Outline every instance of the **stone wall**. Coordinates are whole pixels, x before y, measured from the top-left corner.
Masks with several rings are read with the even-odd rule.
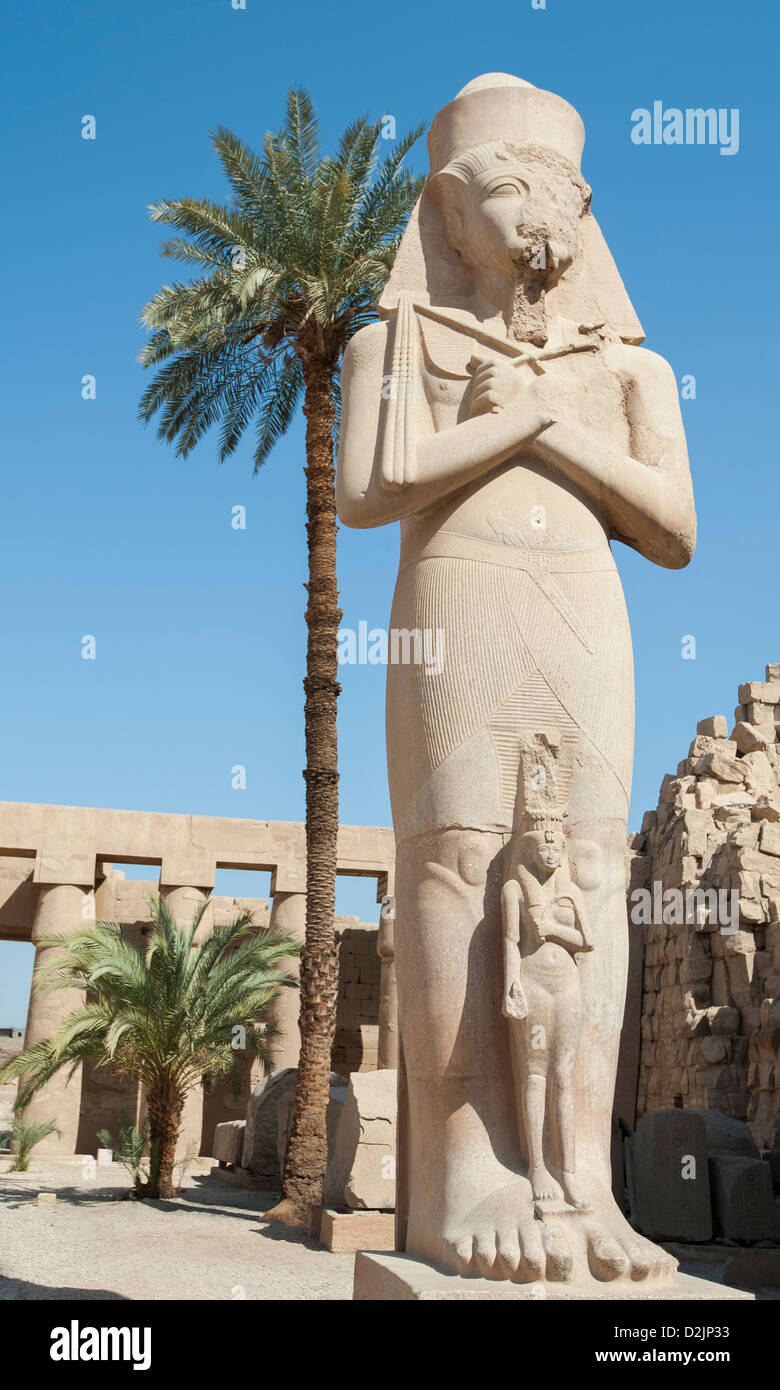
[[[357,918],[337,918],[339,942],[339,988],[336,1029],[332,1054],[332,1069],[342,1075],[348,1075],[352,1072],[376,1070],[378,1062],[379,1007],[380,999],[380,962],[377,953],[377,930],[359,922]]]
[[[629,920],[645,941],[637,1115],[667,1107],[719,1111],[748,1123],[760,1148],[775,1148],[780,1142],[780,748],[780,663],[766,667],[766,681],[741,685],[732,729],[722,715],[700,721],[687,757],[662,782],[658,808],[645,814],[641,831],[630,839]]]

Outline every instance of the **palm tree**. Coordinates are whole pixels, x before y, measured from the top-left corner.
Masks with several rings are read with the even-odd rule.
[[[87,1059],[111,1066],[144,1086],[148,1114],[151,1163],[147,1197],[172,1197],[175,1193],[172,1169],[186,1095],[203,1082],[207,1086],[220,1076],[230,1074],[238,1091],[237,1048],[259,1059],[267,1073],[271,1066],[272,1023],[259,1024],[280,987],[295,986],[296,981],[280,969],[280,962],[300,949],[294,941],[276,932],[252,930],[252,913],[244,912],[227,926],[215,927],[200,946],[193,939],[209,903],[203,903],[188,931],[178,929],[165,900],[151,900],[153,924],[144,943],[127,940],[119,923],[99,922],[67,936],[52,935],[39,944],[58,948],[58,955],[41,975],[39,989],[77,988],[88,995],[87,1002],[64,1019],[52,1035],[10,1058],[0,1069],[0,1079],[22,1077],[16,1109],[22,1112],[33,1096],[64,1066],[74,1068]]]
[[[45,1138],[54,1133],[61,1135],[53,1120],[41,1122],[26,1121],[20,1111],[13,1118],[10,1131],[10,1140],[13,1147],[13,1157],[9,1171],[18,1171],[23,1172],[28,1170],[32,1149]]]
[[[301,1046],[293,1127],[284,1166],[282,1201],[271,1215],[295,1225],[307,1223],[309,1209],[319,1206],[327,1159],[326,1112],[338,983],[334,926],[338,817],[337,706],[339,692],[337,635],[341,616],[337,588],[334,442],[338,425],[338,370],[351,335],[373,318],[406,221],[423,184],[402,166],[420,130],[413,130],[380,160],[384,123],[361,118],[346,129],[333,157],[321,155],[316,114],[305,90],[290,90],[282,131],[265,137],[262,154],[256,154],[223,127],[211,136],[233,194],[227,207],[189,198],[153,204],[151,217],[183,234],[161,244],[162,255],[203,269],[199,279],[165,285],[146,306],[141,319],[152,332],[140,361],[159,369],[141,401],[140,416],[146,423],[159,413],[158,434],[185,458],[212,425],[220,421],[219,461],[231,455],[252,422],[255,429],[254,468],[256,473],[290,424],[301,400],[306,421],[308,584],[305,697],[307,912],[301,971]]]

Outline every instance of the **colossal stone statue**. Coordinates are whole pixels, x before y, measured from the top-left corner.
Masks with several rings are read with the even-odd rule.
[[[633,679],[630,631],[610,542],[620,540],[662,567],[687,565],[695,545],[695,515],[676,381],[667,361],[640,347],[643,333],[590,208],[590,191],[579,170],[585,130],[576,111],[561,98],[501,73],[470,82],[434,119],[429,138],[431,176],[407,229],[380,307],[384,320],[359,331],[345,356],[338,508],[345,525],[370,528],[401,519],[401,556],[391,626],[444,633],[443,670],[411,663],[388,666],[388,763],[397,852],[395,945],[400,1039],[399,1238],[408,1258],[449,1274],[588,1291],[643,1281],[650,1297],[674,1274],[675,1261],[633,1231],[611,1197],[609,1128],[628,959],[624,859],[633,749]]]

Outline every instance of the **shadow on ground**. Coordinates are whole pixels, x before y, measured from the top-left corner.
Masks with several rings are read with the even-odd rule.
[[[110,1290],[39,1285],[22,1280],[14,1279],[0,1275],[0,1301],[55,1301],[64,1300],[87,1301],[130,1301],[123,1295]]]

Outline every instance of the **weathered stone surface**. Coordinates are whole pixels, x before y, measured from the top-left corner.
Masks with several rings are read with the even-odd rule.
[[[241,1164],[243,1152],[246,1121],[242,1120],[219,1123],[214,1130],[213,1158],[221,1163],[237,1166]]]
[[[625,1144],[629,1194],[632,1217],[641,1230],[653,1239],[704,1241],[710,1239],[712,1232],[705,1124],[701,1114],[678,1109],[652,1111],[640,1118],[635,1132]]]
[[[710,1157],[709,1163],[716,1228],[720,1234],[729,1239],[750,1241],[770,1239],[773,1235],[774,1217],[774,1200],[769,1165],[758,1159],[726,1154],[716,1154]]]
[[[324,1201],[329,1205],[345,1205],[357,1209],[393,1210],[395,1203],[395,1157],[397,1102],[397,1072],[389,1070],[351,1075],[332,1160],[325,1178]]]

